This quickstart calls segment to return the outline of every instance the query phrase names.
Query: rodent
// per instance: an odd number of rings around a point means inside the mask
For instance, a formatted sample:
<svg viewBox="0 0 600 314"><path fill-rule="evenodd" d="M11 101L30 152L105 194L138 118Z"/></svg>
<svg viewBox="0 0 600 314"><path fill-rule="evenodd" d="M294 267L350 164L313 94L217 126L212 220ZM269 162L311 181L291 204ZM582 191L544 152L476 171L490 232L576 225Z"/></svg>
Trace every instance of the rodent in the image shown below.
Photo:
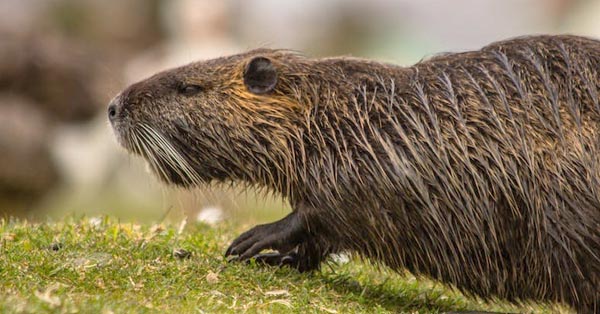
<svg viewBox="0 0 600 314"><path fill-rule="evenodd" d="M293 212L278 222L256 226L235 239L225 254L242 261L253 257L266 264L286 264L303 271L316 269L331 252L350 251L394 269L430 277L487 300L496 297L515 302L530 301L568 304L581 313L600 313L600 74L600 41L569 35L539 35L512 39L490 44L480 50L436 56L407 67L347 57L314 59L286 50L260 49L207 61L198 62L162 72L125 89L109 104L109 117L119 142L127 149L146 158L159 178L174 185L193 186L214 181L239 182L280 194L290 202ZM265 249L274 249L275 253L260 253Z"/></svg>

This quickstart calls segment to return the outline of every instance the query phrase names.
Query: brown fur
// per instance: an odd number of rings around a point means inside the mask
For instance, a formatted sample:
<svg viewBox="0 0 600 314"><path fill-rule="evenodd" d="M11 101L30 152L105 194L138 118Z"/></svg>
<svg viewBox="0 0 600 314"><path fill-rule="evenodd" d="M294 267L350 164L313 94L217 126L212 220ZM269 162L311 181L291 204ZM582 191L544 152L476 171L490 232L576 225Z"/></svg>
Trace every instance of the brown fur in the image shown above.
<svg viewBox="0 0 600 314"><path fill-rule="evenodd" d="M600 42L575 36L536 36L497 42L478 51L441 55L407 68L352 58L311 59L286 51L261 49L234 56L199 62L158 74L127 89L112 102L118 108L112 123L123 146L146 157L163 181L188 186L214 181L234 181L267 189L288 198L295 211L280 222L258 226L238 238L227 253L247 258L265 248L294 252L299 270L315 269L330 252L352 251L397 270L407 269L416 275L425 275L484 298L499 297L515 302L526 300L567 303L582 313L598 313L600 308ZM277 72L277 85L266 94L250 93L243 78L248 63L257 56L269 59ZM187 97L176 91L182 83L201 85L202 92ZM271 240L253 239L255 234L274 235Z"/></svg>

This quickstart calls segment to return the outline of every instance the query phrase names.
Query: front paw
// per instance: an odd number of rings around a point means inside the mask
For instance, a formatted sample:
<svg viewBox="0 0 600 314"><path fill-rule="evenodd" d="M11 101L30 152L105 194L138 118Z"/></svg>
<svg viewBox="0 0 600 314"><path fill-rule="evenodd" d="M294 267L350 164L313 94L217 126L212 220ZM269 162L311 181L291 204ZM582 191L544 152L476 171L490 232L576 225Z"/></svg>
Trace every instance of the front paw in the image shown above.
<svg viewBox="0 0 600 314"><path fill-rule="evenodd" d="M262 251L268 249L273 249L283 254L292 250L306 238L306 233L305 229L301 223L296 212L293 212L281 220L269 224L259 225L245 232L233 241L225 253L225 257L233 256L237 256L233 259L242 261L253 257Z"/></svg>

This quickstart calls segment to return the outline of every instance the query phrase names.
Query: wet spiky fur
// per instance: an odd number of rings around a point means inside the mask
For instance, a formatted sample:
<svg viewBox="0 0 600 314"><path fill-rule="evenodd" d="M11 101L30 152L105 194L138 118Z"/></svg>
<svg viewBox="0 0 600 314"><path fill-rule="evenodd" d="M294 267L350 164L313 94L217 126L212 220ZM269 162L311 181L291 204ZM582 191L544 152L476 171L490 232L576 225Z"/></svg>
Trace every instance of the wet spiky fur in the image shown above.
<svg viewBox="0 0 600 314"><path fill-rule="evenodd" d="M162 180L186 186L213 181L235 181L268 189L287 198L293 204L310 204L298 209L312 235L298 250L311 252L317 265L328 253L349 250L398 270L407 269L416 275L425 275L484 298L498 297L517 302L524 300L566 303L582 313L600 313L600 96L600 42L575 36L534 36L498 42L477 51L437 56L407 68L350 58L311 59L285 51L261 49L234 56L196 63L159 74L128 89L118 97L123 105L123 119L114 125L123 145L147 158ZM247 91L241 78L245 64L256 55L271 59L278 71L278 82L274 92L258 96ZM172 91L183 81L192 81L203 87L203 92L190 98Z"/></svg>

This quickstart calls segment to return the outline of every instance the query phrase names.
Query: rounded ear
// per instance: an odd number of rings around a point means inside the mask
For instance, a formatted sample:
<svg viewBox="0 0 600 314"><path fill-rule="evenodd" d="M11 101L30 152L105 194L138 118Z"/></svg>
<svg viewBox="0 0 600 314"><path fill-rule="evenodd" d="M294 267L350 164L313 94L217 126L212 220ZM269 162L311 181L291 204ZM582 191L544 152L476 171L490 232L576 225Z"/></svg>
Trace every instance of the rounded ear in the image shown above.
<svg viewBox="0 0 600 314"><path fill-rule="evenodd" d="M276 68L268 58L262 57L255 57L249 62L244 71L243 75L244 83L250 92L257 94L264 94L270 92L275 88L277 81L277 75Z"/></svg>

